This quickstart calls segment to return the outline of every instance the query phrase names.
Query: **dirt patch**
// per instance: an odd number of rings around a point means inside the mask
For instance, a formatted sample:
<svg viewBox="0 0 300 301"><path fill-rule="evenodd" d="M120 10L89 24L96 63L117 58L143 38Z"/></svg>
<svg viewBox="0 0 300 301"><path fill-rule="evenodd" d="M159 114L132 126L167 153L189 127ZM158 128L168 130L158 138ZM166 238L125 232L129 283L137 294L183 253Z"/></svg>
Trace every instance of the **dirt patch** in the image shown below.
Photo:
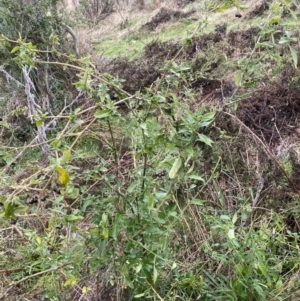
<svg viewBox="0 0 300 301"><path fill-rule="evenodd" d="M213 33L193 38L190 44L183 47L183 44L172 42L163 42L155 41L147 45L143 56L134 61L130 61L126 59L118 59L113 61L106 69L106 71L119 77L125 80L123 87L128 93L135 93L135 92L151 85L162 73L161 69L166 61L174 58L182 48L182 52L177 56L177 61L184 60L191 60L198 52L200 48L202 51L206 51L210 46L223 40L224 34L221 30ZM197 67L196 65L192 68L192 72L197 71ZM198 66L204 62L198 61ZM192 84L196 87L197 83ZM203 86L202 81L199 85ZM217 67L217 63L216 65L211 68Z"/></svg>
<svg viewBox="0 0 300 301"><path fill-rule="evenodd" d="M108 69L108 72L126 80L123 84L123 88L128 92L133 94L137 91L142 90L147 87L154 83L157 78L161 75L162 71L160 70L163 66L164 62L173 58L181 48L181 45L177 43L167 42L162 43L155 41L146 46L144 55L135 61L130 61L126 59L121 59L113 61L111 65Z"/></svg>
<svg viewBox="0 0 300 301"><path fill-rule="evenodd" d="M142 58L148 60L152 59L153 60L162 62L163 61L172 59L178 53L182 46L178 43L170 42L162 42L154 41L146 46L145 48L145 52Z"/></svg>
<svg viewBox="0 0 300 301"><path fill-rule="evenodd" d="M263 140L270 145L277 145L281 140L291 136L295 137L299 137L299 128L298 121L300 114L299 89L291 87L287 84L282 84L275 82L256 91L248 98L241 102L237 111L237 116Z"/></svg>
<svg viewBox="0 0 300 301"><path fill-rule="evenodd" d="M152 18L150 22L148 22L141 27L140 30L154 30L159 24L166 23L173 20L175 21L180 19L185 18L189 16L195 12L194 10L189 12L185 13L179 11L169 10L163 7L164 8L161 8L159 12Z"/></svg>
<svg viewBox="0 0 300 301"><path fill-rule="evenodd" d="M261 30L259 27L254 27L244 31L233 31L229 32L227 39L228 39L228 43L235 48L238 49L242 50L246 48L253 48L255 45L255 38Z"/></svg>
<svg viewBox="0 0 300 301"><path fill-rule="evenodd" d="M262 1L256 5L245 15L245 19L250 19L256 16L261 16L265 11L269 9L270 5L268 0L264 0Z"/></svg>
<svg viewBox="0 0 300 301"><path fill-rule="evenodd" d="M129 93L133 94L137 91L139 91L146 87L150 86L158 77L160 73L158 69L157 69L155 65L150 68L149 67L147 62L131 62L127 60L116 60L113 64L109 71L116 76L125 80L123 84L123 89Z"/></svg>
<svg viewBox="0 0 300 301"><path fill-rule="evenodd" d="M198 37L194 37L193 40L193 47L191 47L192 52L206 51L212 44L215 44L220 42L223 41L225 37L225 33L222 31L216 31L216 32L208 34Z"/></svg>
<svg viewBox="0 0 300 301"><path fill-rule="evenodd" d="M150 87L164 72L162 68L167 60L173 59L182 47L180 44L154 42L146 47L144 56L134 62L131 62L127 60L116 60L111 67L110 72L125 80L123 84L123 89L132 94L138 91L143 90L147 87ZM229 96L232 91L232 87L230 84L222 85L220 80L203 77L197 77L195 74L195 80L190 83L190 87L196 92L201 90L201 95L206 95L212 92L216 93L220 95L224 92L224 96ZM191 73L197 73L198 65L202 62L197 60L191 67ZM189 56L193 56L193 50L191 46L187 50L183 50L185 55ZM211 69L218 67L218 63L211 64ZM178 60L183 59L180 55Z"/></svg>
<svg viewBox="0 0 300 301"><path fill-rule="evenodd" d="M124 79L123 86L124 90L132 94L137 91L141 91L150 86L165 72L161 70L167 60L172 60L176 57L175 61L178 63L183 62L188 62L192 74L194 74L194 80L191 84L192 89L201 90L205 95L216 89L221 89L221 83L214 81L219 79L214 77L212 71L218 68L224 59L224 53L228 57L234 54L236 50L246 47L254 47L254 37L258 32L259 28L253 28L246 31L241 31L231 32L226 36L226 24L221 24L216 27L214 32L193 38L184 44L172 42L162 42L156 41L152 42L145 47L144 55L134 61L130 61L127 59L117 59L113 61L106 67L104 71ZM204 70L205 74L198 74L200 69ZM213 52L217 54L213 57L209 54ZM222 55L217 55L221 51ZM205 66L205 71L202 67Z"/></svg>
<svg viewBox="0 0 300 301"><path fill-rule="evenodd" d="M221 86L221 82L218 80L212 80L204 78L199 78L191 84L192 88L195 89L200 88L205 92L204 94L210 93L212 91L220 88Z"/></svg>
<svg viewBox="0 0 300 301"><path fill-rule="evenodd" d="M215 98L219 98L222 99L223 97L227 97L231 95L232 95L234 88L232 84L230 83L223 83L219 80L206 78L198 78L198 79L193 82L192 82L191 86L196 93L198 91L196 90L201 90L201 95L203 96L212 95L214 99Z"/></svg>
<svg viewBox="0 0 300 301"><path fill-rule="evenodd" d="M186 6L191 3L195 2L197 0L178 0L177 3L178 7L182 8Z"/></svg>

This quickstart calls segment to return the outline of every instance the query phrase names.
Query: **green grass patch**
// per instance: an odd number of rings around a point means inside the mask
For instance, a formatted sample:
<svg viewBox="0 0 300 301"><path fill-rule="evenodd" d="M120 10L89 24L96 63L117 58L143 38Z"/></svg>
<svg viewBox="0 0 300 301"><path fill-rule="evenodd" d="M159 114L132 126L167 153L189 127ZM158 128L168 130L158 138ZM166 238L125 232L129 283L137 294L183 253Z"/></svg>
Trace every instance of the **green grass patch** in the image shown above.
<svg viewBox="0 0 300 301"><path fill-rule="evenodd" d="M111 36L100 43L97 49L100 52L106 57L114 58L119 57L126 57L131 60L132 60L142 55L145 46L155 40L158 40L163 42L173 40L179 41L190 37L195 30L199 24L199 21L191 20L186 19L180 22L175 23L172 25L162 26L159 33L155 31L142 33L129 34L120 38L118 38ZM208 26L205 31L205 33L213 30L213 26Z"/></svg>

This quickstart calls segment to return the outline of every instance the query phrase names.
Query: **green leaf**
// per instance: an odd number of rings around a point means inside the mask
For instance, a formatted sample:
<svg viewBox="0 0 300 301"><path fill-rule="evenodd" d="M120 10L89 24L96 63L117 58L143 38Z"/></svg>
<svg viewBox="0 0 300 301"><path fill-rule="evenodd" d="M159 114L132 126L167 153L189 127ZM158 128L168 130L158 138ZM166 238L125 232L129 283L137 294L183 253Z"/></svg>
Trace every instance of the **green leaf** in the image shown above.
<svg viewBox="0 0 300 301"><path fill-rule="evenodd" d="M142 293L140 294L136 295L133 297L137 299L143 297L145 294L146 293Z"/></svg>
<svg viewBox="0 0 300 301"><path fill-rule="evenodd" d="M278 292L282 289L283 285L282 279L280 278L276 283L276 291L278 291Z"/></svg>
<svg viewBox="0 0 300 301"><path fill-rule="evenodd" d="M266 42L268 41L264 42L258 43L254 46L257 48L264 47L274 48L274 44L270 42Z"/></svg>
<svg viewBox="0 0 300 301"><path fill-rule="evenodd" d="M36 123L37 128L38 127L42 125L43 124L43 120L37 120Z"/></svg>
<svg viewBox="0 0 300 301"><path fill-rule="evenodd" d="M72 185L68 185L66 189L66 195L72 199L76 199L78 197L80 190L79 192L79 188L76 188Z"/></svg>
<svg viewBox="0 0 300 301"><path fill-rule="evenodd" d="M235 224L235 221L236 223L238 216L237 218L237 213L236 211L232 219L232 223Z"/></svg>
<svg viewBox="0 0 300 301"><path fill-rule="evenodd" d="M55 148L59 147L61 143L61 139L56 139L58 140L53 140L55 141L51 142L51 146Z"/></svg>
<svg viewBox="0 0 300 301"><path fill-rule="evenodd" d="M234 239L235 238L234 229L229 229L228 234L227 234L229 238L230 239Z"/></svg>
<svg viewBox="0 0 300 301"><path fill-rule="evenodd" d="M25 213L27 209L26 206L20 205L18 204L16 207L15 205L14 214L19 213L23 213L24 214Z"/></svg>
<svg viewBox="0 0 300 301"><path fill-rule="evenodd" d="M41 245L42 241L41 237L37 235L36 234L35 239L38 245Z"/></svg>
<svg viewBox="0 0 300 301"><path fill-rule="evenodd" d="M166 192L157 192L154 194L156 199L161 200L162 200L169 194Z"/></svg>
<svg viewBox="0 0 300 301"><path fill-rule="evenodd" d="M16 52L20 49L20 46L15 46L11 51L12 54Z"/></svg>
<svg viewBox="0 0 300 301"><path fill-rule="evenodd" d="M210 138L203 134L199 134L198 132L198 140L206 144L207 145L212 146L213 142Z"/></svg>
<svg viewBox="0 0 300 301"><path fill-rule="evenodd" d="M79 221L83 219L83 216L75 215L69 215L65 217L67 222L70 222Z"/></svg>
<svg viewBox="0 0 300 301"><path fill-rule="evenodd" d="M298 20L298 16L297 16L296 12L291 9L289 11L294 19L295 20L297 21Z"/></svg>
<svg viewBox="0 0 300 301"><path fill-rule="evenodd" d="M240 72L239 70L235 78L235 85L237 86L241 86L242 81L244 73L244 72L240 70Z"/></svg>
<svg viewBox="0 0 300 301"><path fill-rule="evenodd" d="M84 294L91 290L91 288L89 287L83 286L82 289L82 293Z"/></svg>
<svg viewBox="0 0 300 301"><path fill-rule="evenodd" d="M77 108L74 110L74 114L77 115L81 110L81 108Z"/></svg>
<svg viewBox="0 0 300 301"><path fill-rule="evenodd" d="M152 208L150 209L154 208L154 206L155 204L153 195L149 195L148 198L148 202L149 208Z"/></svg>
<svg viewBox="0 0 300 301"><path fill-rule="evenodd" d="M64 201L64 196L62 195L60 196L58 196L58 197L54 199L53 203L54 205L58 205L58 204L62 203L63 199Z"/></svg>
<svg viewBox="0 0 300 301"><path fill-rule="evenodd" d="M230 219L231 218L227 215L221 215L220 218L221 220L225 220L229 221Z"/></svg>
<svg viewBox="0 0 300 301"><path fill-rule="evenodd" d="M77 278L71 278L67 279L63 285L64 286L72 286L77 285L75 284L79 281L78 280Z"/></svg>
<svg viewBox="0 0 300 301"><path fill-rule="evenodd" d="M12 202L7 202L5 207L5 211L4 215L5 219L9 219L10 217L14 217L14 212L16 207L15 206Z"/></svg>
<svg viewBox="0 0 300 301"><path fill-rule="evenodd" d="M194 199L190 201L189 200L189 204L196 205L200 205L200 206L204 205L205 201L206 200Z"/></svg>
<svg viewBox="0 0 300 301"><path fill-rule="evenodd" d="M261 286L262 286L264 286L266 289L266 286L262 285L264 284L259 285L255 283L253 285L254 290L256 291L259 296L261 296L260 300L261 299L262 300L266 300L266 298L265 293Z"/></svg>
<svg viewBox="0 0 300 301"><path fill-rule="evenodd" d="M127 189L128 192L131 193L135 190L136 190L137 186L139 185L139 181L135 181L131 183Z"/></svg>
<svg viewBox="0 0 300 301"><path fill-rule="evenodd" d="M198 180L204 182L206 181L201 177L197 175L191 175L189 176L188 177L188 178Z"/></svg>
<svg viewBox="0 0 300 301"><path fill-rule="evenodd" d="M109 232L108 228L103 228L102 233L103 236L106 240L109 236Z"/></svg>
<svg viewBox="0 0 300 301"><path fill-rule="evenodd" d="M219 13L221 13L225 10L230 8L234 6L233 4L229 3L224 3L224 4L219 7L218 7L216 11Z"/></svg>
<svg viewBox="0 0 300 301"><path fill-rule="evenodd" d="M34 45L30 42L31 43L27 43L26 45L29 50L34 50L38 47L35 45Z"/></svg>
<svg viewBox="0 0 300 301"><path fill-rule="evenodd" d="M7 199L7 197L3 195L0 195L0 201L3 205Z"/></svg>
<svg viewBox="0 0 300 301"><path fill-rule="evenodd" d="M298 57L297 53L295 49L289 45L290 50L294 64L294 67L297 68L298 61Z"/></svg>
<svg viewBox="0 0 300 301"><path fill-rule="evenodd" d="M209 125L212 121L216 113L217 112L214 111L207 113L202 116L200 121L201 121L199 125L199 127L205 127Z"/></svg>
<svg viewBox="0 0 300 301"><path fill-rule="evenodd" d="M279 23L281 19L281 16L277 16L273 17L269 23L271 25L273 25Z"/></svg>
<svg viewBox="0 0 300 301"><path fill-rule="evenodd" d="M291 40L287 39L288 38L284 36L282 37L281 37L278 43L281 44L285 44L289 42Z"/></svg>
<svg viewBox="0 0 300 301"><path fill-rule="evenodd" d="M91 228L93 229L89 229L88 231L91 235L96 236L100 235L99 234L99 229L97 228Z"/></svg>
<svg viewBox="0 0 300 301"><path fill-rule="evenodd" d="M118 240L119 230L119 224L117 223L115 223L112 228L111 234L112 238L116 241Z"/></svg>
<svg viewBox="0 0 300 301"><path fill-rule="evenodd" d="M104 224L107 222L108 218L107 214L105 212L104 214L103 212L102 217L101 223Z"/></svg>
<svg viewBox="0 0 300 301"><path fill-rule="evenodd" d="M147 128L147 123L141 123L140 126L143 130L146 130Z"/></svg>
<svg viewBox="0 0 300 301"><path fill-rule="evenodd" d="M142 264L139 264L136 268L136 273L138 274L140 272L142 268Z"/></svg>
<svg viewBox="0 0 300 301"><path fill-rule="evenodd" d="M106 118L106 117L110 116L111 112L111 110L107 109L103 110L98 110L94 113L94 117L100 119Z"/></svg>
<svg viewBox="0 0 300 301"><path fill-rule="evenodd" d="M67 150L63 152L63 155L61 159L61 164L63 164L69 161L71 157L71 151L69 150Z"/></svg>
<svg viewBox="0 0 300 301"><path fill-rule="evenodd" d="M158 276L158 272L154 264L153 269L153 283L155 284L157 280Z"/></svg>
<svg viewBox="0 0 300 301"><path fill-rule="evenodd" d="M175 177L182 164L182 161L180 157L178 157L174 162L172 167L169 173L169 175L170 179L176 178Z"/></svg>
<svg viewBox="0 0 300 301"><path fill-rule="evenodd" d="M201 117L201 121L209 121L213 119L216 113L217 112L213 111L205 114Z"/></svg>
<svg viewBox="0 0 300 301"><path fill-rule="evenodd" d="M265 265L262 263L261 262L258 266L259 269L263 275L267 278L268 276L268 270L266 266L267 265Z"/></svg>
<svg viewBox="0 0 300 301"><path fill-rule="evenodd" d="M2 126L8 129L9 129L9 124L7 122L1 121L0 124L0 126Z"/></svg>
<svg viewBox="0 0 300 301"><path fill-rule="evenodd" d="M134 287L134 285L132 281L126 276L125 275L124 279L128 287L130 287L132 290Z"/></svg>
<svg viewBox="0 0 300 301"><path fill-rule="evenodd" d="M68 172L66 170L59 166L57 166L56 169L57 173L58 171L59 177L58 175L58 180L61 185L67 185L70 180L70 178Z"/></svg>

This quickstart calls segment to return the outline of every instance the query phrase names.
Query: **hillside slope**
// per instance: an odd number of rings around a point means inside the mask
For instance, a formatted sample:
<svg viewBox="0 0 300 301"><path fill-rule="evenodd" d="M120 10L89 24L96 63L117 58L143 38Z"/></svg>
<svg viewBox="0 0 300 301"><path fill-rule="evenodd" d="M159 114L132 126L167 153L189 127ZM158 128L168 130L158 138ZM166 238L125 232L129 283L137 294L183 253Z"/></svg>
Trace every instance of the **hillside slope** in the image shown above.
<svg viewBox="0 0 300 301"><path fill-rule="evenodd" d="M103 2L101 7L80 5L67 16L49 16L46 6L44 19L50 38L32 26L24 39L1 36L1 67L0 174L0 253L0 300L161 300L242 300L299 300L299 182L300 178L299 119L300 115L299 28L300 5L295 1L252 0L233 3L229 1ZM65 34L66 24L70 24L77 34L80 57L76 57L73 48L74 39ZM32 19L36 12L29 9Z"/></svg>

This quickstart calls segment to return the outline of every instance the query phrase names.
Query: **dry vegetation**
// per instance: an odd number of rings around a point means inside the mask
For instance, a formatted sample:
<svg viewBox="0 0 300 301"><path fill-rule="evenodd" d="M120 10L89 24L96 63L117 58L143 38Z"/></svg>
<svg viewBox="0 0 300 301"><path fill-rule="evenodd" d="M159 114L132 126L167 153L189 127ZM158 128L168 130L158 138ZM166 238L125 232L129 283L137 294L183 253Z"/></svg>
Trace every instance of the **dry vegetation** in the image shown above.
<svg viewBox="0 0 300 301"><path fill-rule="evenodd" d="M0 195L2 219L0 223L0 300L102 300L107 301L136 300L279 300L299 300L299 189L300 172L299 125L300 114L299 95L300 86L299 59L299 4L260 0L243 2L241 6L220 10L223 1L164 2L114 3L114 10L102 20L95 18L95 24L76 25L82 56L89 53L93 59L75 60L71 50L63 56L53 53L47 58L54 65L41 63L43 52L29 58L36 69L23 69L23 78L13 79L8 76L12 70L1 70L1 84L3 91L0 127L1 151L1 168ZM114 41L122 54L107 56L98 50L108 41ZM132 60L131 41L142 41L135 54ZM74 17L85 19L85 12L74 10Z"/></svg>

